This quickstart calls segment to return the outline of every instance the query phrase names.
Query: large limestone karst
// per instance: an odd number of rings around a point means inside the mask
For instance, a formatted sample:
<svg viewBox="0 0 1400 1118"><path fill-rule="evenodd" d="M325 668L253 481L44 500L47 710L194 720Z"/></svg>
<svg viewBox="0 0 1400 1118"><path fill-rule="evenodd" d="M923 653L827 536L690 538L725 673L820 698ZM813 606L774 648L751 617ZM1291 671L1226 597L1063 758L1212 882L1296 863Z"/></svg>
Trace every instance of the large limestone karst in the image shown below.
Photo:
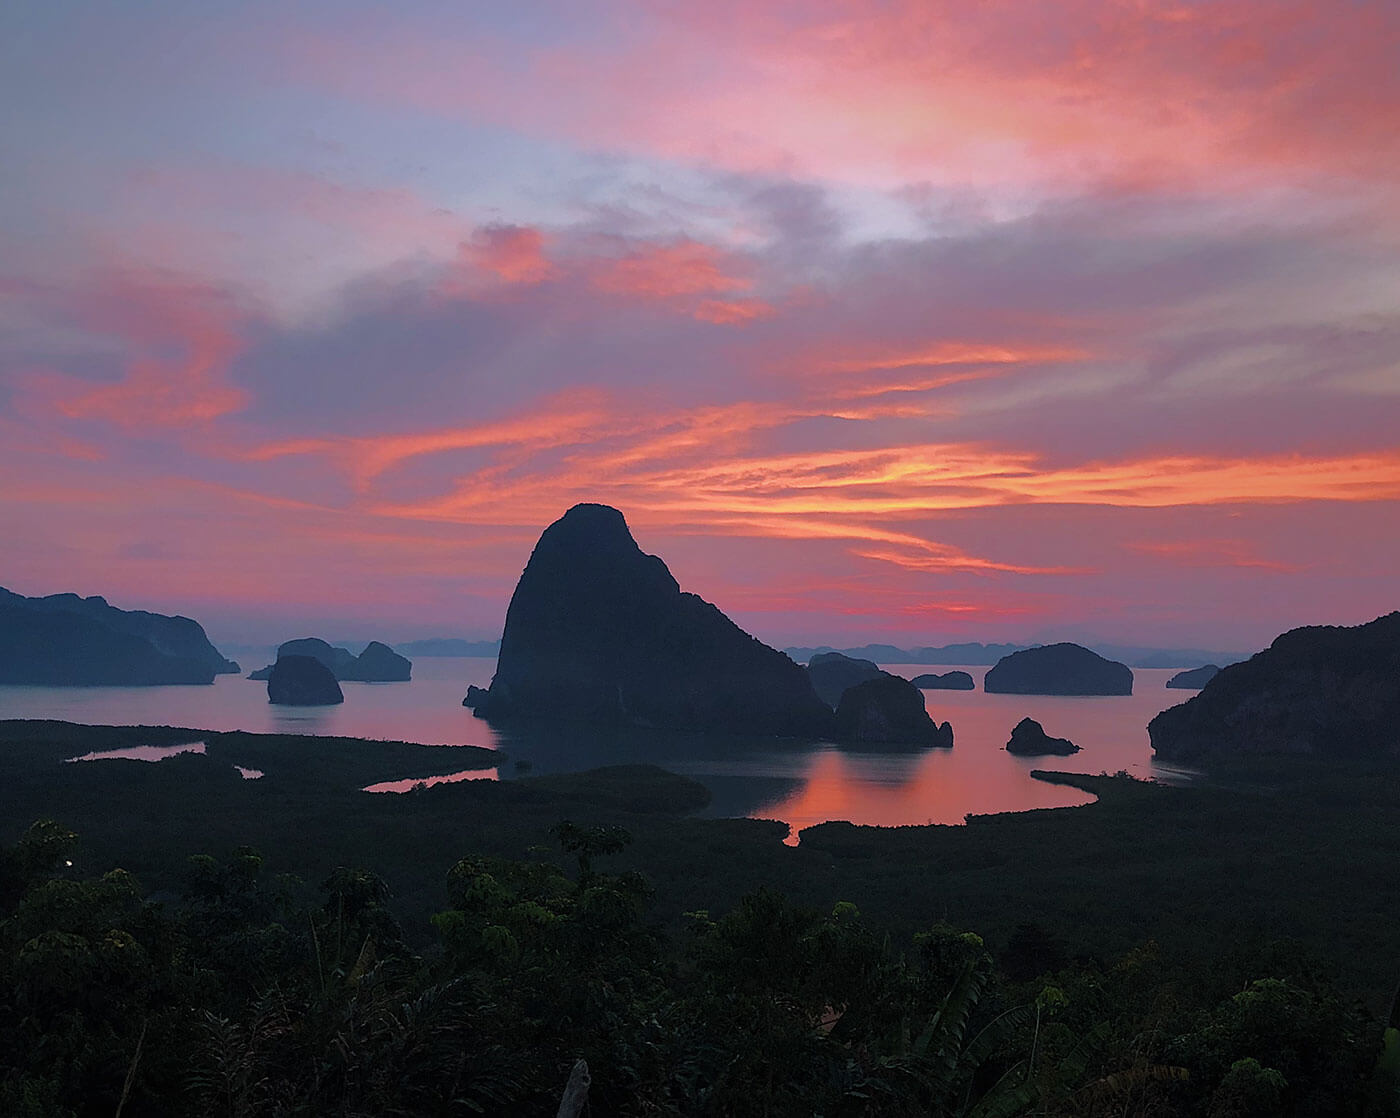
<svg viewBox="0 0 1400 1118"><path fill-rule="evenodd" d="M1365 757L1400 754L1400 611L1356 627L1319 626L1294 629L1276 638L1269 648L1243 662L1224 667L1196 696L1153 717L1147 729L1157 758L1190 764L1244 754L1310 754L1341 757Z"/></svg>
<svg viewBox="0 0 1400 1118"><path fill-rule="evenodd" d="M191 618L117 609L100 596L83 598L70 593L31 599L0 588L0 684L115 685L210 684L216 675L240 671L237 664L224 658L210 642L202 627Z"/></svg>
<svg viewBox="0 0 1400 1118"><path fill-rule="evenodd" d="M1124 664L1109 660L1079 645L1067 642L1018 651L1003 658L987 672L984 678L984 690L988 693L1084 696L1132 694L1133 672Z"/></svg>
<svg viewBox="0 0 1400 1118"><path fill-rule="evenodd" d="M574 506L542 533L509 604L495 676L488 691L472 694L474 712L491 720L527 717L780 736L830 736L834 713L815 695L805 670L784 655L745 633L712 604L680 588L661 559L641 552L619 510L595 503Z"/></svg>

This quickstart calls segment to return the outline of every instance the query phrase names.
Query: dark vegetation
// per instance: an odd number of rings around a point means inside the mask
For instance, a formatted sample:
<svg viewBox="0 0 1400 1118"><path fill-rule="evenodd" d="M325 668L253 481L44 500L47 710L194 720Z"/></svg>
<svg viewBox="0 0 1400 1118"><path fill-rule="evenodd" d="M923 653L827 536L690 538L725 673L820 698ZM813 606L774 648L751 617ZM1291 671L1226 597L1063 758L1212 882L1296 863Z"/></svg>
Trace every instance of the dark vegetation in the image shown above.
<svg viewBox="0 0 1400 1118"><path fill-rule="evenodd" d="M870 828L832 822L807 830L798 849L781 846L780 824L683 818L705 795L693 782L646 766L514 781L443 785L397 796L360 793L362 784L499 760L486 752L355 740L0 722L0 1114L138 1114L553 1114L574 1060L590 1063L593 1114L838 1115L1008 1114L1393 1115L1397 1096L1381 1048L1400 949L1394 906L1400 779L1380 763L1319 770L1287 758L1218 773L1210 786L1174 789L1117 778L1041 774L1100 796L1087 807L972 819L967 827ZM61 763L94 749L201 740L208 751L163 760ZM241 781L233 763L268 774Z"/></svg>

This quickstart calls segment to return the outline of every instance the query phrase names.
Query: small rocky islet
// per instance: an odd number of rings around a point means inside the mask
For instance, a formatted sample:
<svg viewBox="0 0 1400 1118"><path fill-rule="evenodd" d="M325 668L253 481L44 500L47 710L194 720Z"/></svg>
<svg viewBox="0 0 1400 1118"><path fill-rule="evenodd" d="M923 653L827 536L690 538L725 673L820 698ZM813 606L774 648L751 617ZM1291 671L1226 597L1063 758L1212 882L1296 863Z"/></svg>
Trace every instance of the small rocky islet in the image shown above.
<svg viewBox="0 0 1400 1118"><path fill-rule="evenodd" d="M1080 752L1080 747L1068 739L1048 736L1041 723L1026 716L1013 729L1005 749L1009 753L1019 756L1043 756L1047 755L1068 756Z"/></svg>

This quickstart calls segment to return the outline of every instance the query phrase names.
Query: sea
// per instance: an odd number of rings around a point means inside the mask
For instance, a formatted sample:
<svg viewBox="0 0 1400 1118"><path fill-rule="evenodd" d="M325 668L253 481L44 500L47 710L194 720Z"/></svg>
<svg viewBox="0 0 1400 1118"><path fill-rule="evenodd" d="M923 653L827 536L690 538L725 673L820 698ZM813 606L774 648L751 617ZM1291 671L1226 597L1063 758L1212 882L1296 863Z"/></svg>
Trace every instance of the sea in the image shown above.
<svg viewBox="0 0 1400 1118"><path fill-rule="evenodd" d="M501 765L458 773L458 779L511 779L618 764L653 763L706 784L713 797L703 816L778 819L788 824L792 843L802 828L831 819L883 826L962 823L971 815L1074 806L1093 800L1087 792L1032 779L1031 769L1111 774L1123 771L1141 779L1180 783L1193 777L1189 771L1154 764L1145 726L1154 715L1194 694L1164 687L1176 669L1136 669L1132 696L1074 697L987 694L981 687L987 666L963 666L977 684L976 691L924 691L928 711L938 722L951 721L956 741L952 749L856 749L820 740L782 740L630 729L606 730L557 724L496 730L460 705L468 685L488 686L495 667L494 658L417 658L409 683L342 683L346 702L335 707L290 707L269 705L265 684L228 674L209 686L85 687L0 686L0 718L51 719L99 725L170 725L204 730L340 736L415 742L448 748L479 745L502 753ZM1067 757L1018 758L1004 751L1012 727L1026 715L1041 722L1049 736L1070 738L1082 751ZM880 666L905 677L958 670L958 666L890 664ZM408 772L403 779L374 786L382 795L407 790L416 779Z"/></svg>

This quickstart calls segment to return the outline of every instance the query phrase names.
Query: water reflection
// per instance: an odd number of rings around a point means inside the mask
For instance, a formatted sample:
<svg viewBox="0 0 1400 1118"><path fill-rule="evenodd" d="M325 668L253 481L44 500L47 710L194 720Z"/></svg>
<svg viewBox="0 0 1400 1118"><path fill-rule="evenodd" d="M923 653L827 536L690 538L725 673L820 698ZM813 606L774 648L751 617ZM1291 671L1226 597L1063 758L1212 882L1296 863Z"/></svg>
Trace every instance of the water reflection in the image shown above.
<svg viewBox="0 0 1400 1118"><path fill-rule="evenodd" d="M477 780L493 781L498 779L497 769L473 769L454 773L423 778L412 778L383 782L365 787L363 791L373 793L408 793L419 787L430 787L443 784Z"/></svg>
<svg viewBox="0 0 1400 1118"><path fill-rule="evenodd" d="M210 687L58 688L0 686L0 718L51 718L105 725L182 725L212 731L236 730L345 736L504 749L512 761L499 770L471 770L471 779L516 779L625 763L653 763L703 782L713 794L705 816L779 818L798 828L829 819L884 825L962 822L964 816L1081 803L1088 798L1074 789L1031 781L1028 770L1038 767L1093 773L1124 770L1141 777L1176 782L1190 775L1153 765L1145 726L1154 714L1189 697L1189 693L1164 689L1173 669L1135 670L1135 695L1103 698L989 695L980 689L986 666L963 667L979 684L975 691L924 691L930 715L954 724L954 749L856 753L829 742L761 739L629 729L604 730L556 724L495 729L460 706L466 686L490 683L494 659L419 659L411 682L384 686L346 683L344 704L332 707L280 707L267 704L265 684L225 675ZM1012 727L1026 715L1040 721L1049 735L1068 737L1083 748L1073 757L1015 759L1003 750ZM202 751L202 743L176 747L148 747L147 761L184 750ZM932 669L925 665L885 665L907 678ZM101 756L139 756L120 749Z"/></svg>
<svg viewBox="0 0 1400 1118"><path fill-rule="evenodd" d="M126 759L150 762L157 762L171 756L184 753L206 754L206 743L201 741L192 743L164 746L138 746L91 752L78 757L67 758L68 762L77 762L116 759Z"/></svg>

